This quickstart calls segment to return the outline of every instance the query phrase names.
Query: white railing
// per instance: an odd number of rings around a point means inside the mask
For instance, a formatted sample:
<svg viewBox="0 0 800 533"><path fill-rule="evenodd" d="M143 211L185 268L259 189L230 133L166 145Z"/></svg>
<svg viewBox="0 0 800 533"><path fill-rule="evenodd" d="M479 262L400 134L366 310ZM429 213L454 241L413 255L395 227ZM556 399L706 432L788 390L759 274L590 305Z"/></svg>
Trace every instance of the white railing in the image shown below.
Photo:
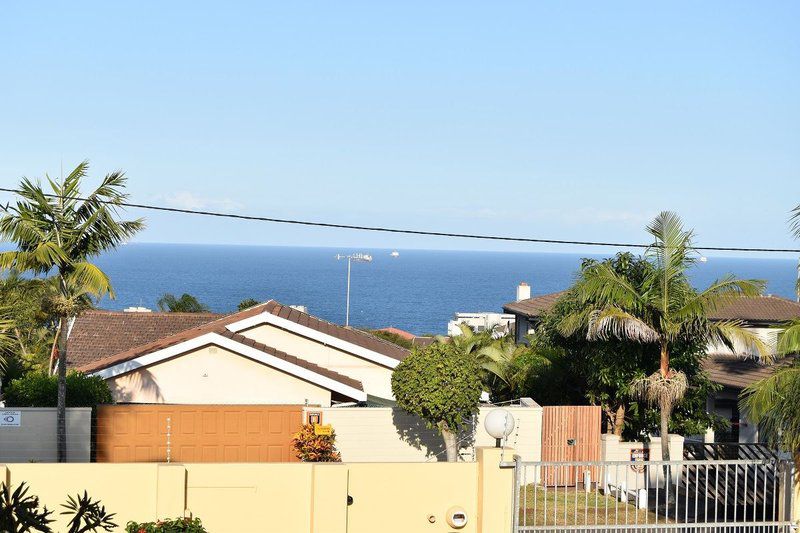
<svg viewBox="0 0 800 533"><path fill-rule="evenodd" d="M515 468L514 504L514 532L589 530L600 531L650 530L659 531L790 532L793 462L773 459L757 460L642 461L568 462L524 462L515 457L515 462L502 465Z"/></svg>

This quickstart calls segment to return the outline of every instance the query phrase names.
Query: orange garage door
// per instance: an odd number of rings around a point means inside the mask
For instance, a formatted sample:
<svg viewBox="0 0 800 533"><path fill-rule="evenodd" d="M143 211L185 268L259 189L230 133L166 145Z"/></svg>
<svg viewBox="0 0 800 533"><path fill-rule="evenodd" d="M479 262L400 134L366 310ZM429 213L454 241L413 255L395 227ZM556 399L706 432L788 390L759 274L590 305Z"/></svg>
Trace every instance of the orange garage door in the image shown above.
<svg viewBox="0 0 800 533"><path fill-rule="evenodd" d="M291 439L302 423L302 406L268 405L131 405L100 406L97 413L96 458L98 462L228 462L278 462L297 461L291 449Z"/></svg>

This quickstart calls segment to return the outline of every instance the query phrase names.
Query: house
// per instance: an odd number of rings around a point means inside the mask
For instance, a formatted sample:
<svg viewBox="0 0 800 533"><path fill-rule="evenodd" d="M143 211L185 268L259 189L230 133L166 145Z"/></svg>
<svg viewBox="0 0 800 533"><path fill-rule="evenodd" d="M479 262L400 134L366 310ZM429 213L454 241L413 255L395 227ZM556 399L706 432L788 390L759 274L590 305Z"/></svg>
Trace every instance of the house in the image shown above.
<svg viewBox="0 0 800 533"><path fill-rule="evenodd" d="M758 442L758 428L747 421L743 414L739 412L738 403L742 389L775 371L776 365L766 365L755 358L747 346L736 346L734 352L724 346L712 344L708 348L708 356L702 364L713 381L722 385L723 389L708 399L707 410L731 422L731 431L714 436L717 441L736 442ZM769 295L737 299L711 313L709 317L713 321L738 320L758 335L774 350L776 337L775 327L794 319L800 318L800 303L784 298ZM503 305L504 312L514 314L514 334L517 342L524 342L527 335L534 332L541 322L543 316L565 292L559 292L521 299ZM776 364L787 364L792 358L787 358Z"/></svg>
<svg viewBox="0 0 800 533"><path fill-rule="evenodd" d="M302 404L326 406L343 402L383 404L392 401L391 372L409 352L401 347L361 331L336 325L275 301L270 301L233 314L90 311L73 320L68 335L68 367L106 379L117 402L130 403L229 404Z"/></svg>

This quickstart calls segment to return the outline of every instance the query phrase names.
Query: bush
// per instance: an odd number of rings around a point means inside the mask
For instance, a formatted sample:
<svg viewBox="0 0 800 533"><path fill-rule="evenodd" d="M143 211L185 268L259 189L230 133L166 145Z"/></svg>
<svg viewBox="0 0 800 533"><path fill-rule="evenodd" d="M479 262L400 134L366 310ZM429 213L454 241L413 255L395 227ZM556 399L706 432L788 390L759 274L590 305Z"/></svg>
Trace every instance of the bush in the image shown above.
<svg viewBox="0 0 800 533"><path fill-rule="evenodd" d="M58 386L57 376L48 374L44 372L30 372L22 377L12 381L5 391L5 401L7 407L56 407ZM102 378L95 376L88 376L80 372L72 371L67 374L67 388L66 403L67 407L94 407L100 404L106 404L113 403L112 394L107 384Z"/></svg>
<svg viewBox="0 0 800 533"><path fill-rule="evenodd" d="M292 442L293 447L296 453L296 457L305 462L340 462L341 458L340 454L335 448L335 431L328 435L316 435L313 424L307 424L302 426L301 430L294 435Z"/></svg>
<svg viewBox="0 0 800 533"><path fill-rule="evenodd" d="M208 533L202 524L200 518L176 518L174 519L166 519L153 522L138 523L132 521L127 524L125 529L126 533Z"/></svg>

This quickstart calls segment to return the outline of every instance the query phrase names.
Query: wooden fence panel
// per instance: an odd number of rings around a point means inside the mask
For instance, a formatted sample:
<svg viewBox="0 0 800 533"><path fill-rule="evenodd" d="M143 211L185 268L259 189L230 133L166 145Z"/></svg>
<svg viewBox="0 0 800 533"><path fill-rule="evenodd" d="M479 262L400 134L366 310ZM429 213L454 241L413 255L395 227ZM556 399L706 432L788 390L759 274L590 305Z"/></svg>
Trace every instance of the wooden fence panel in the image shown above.
<svg viewBox="0 0 800 533"><path fill-rule="evenodd" d="M544 406L543 410L542 437L542 462L567 462L600 461L602 412L600 406ZM581 473L574 467L546 467L543 472L543 481L549 485L572 486L582 481ZM592 468L592 478L596 480L596 468Z"/></svg>

